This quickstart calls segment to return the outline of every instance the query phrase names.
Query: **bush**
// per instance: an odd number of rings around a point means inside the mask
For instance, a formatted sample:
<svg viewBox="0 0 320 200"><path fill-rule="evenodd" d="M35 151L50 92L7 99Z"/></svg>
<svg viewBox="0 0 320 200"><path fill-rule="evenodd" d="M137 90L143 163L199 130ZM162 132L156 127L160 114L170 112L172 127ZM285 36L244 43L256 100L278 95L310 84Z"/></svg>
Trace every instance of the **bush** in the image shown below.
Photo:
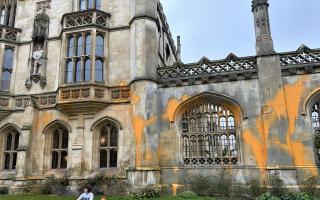
<svg viewBox="0 0 320 200"><path fill-rule="evenodd" d="M288 193L284 196L282 200L313 200L313 198L312 198L307 194L303 192L291 192L289 193Z"/></svg>
<svg viewBox="0 0 320 200"><path fill-rule="evenodd" d="M9 193L9 188L7 187L0 187L0 195L4 195Z"/></svg>
<svg viewBox="0 0 320 200"><path fill-rule="evenodd" d="M253 179L251 180L246 184L249 185L249 192L251 197L254 198L258 197L267 192L267 190L266 186L262 185L258 179Z"/></svg>
<svg viewBox="0 0 320 200"><path fill-rule="evenodd" d="M264 194L263 194L255 199L256 200L279 200L281 199L277 197L272 195L272 194L268 192Z"/></svg>
<svg viewBox="0 0 320 200"><path fill-rule="evenodd" d="M210 185L212 185L212 181L209 177L199 176L194 176L196 177L192 177L190 182L189 183L190 186L192 191L196 193L197 195L204 196L208 196L211 188L210 189Z"/></svg>
<svg viewBox="0 0 320 200"><path fill-rule="evenodd" d="M141 188L135 191L128 192L127 196L126 194L126 199L130 199L129 200L133 199L150 198L155 198L160 197L160 191L156 189L153 187L143 187L145 188Z"/></svg>
<svg viewBox="0 0 320 200"><path fill-rule="evenodd" d="M271 187L270 191L271 193L272 194L280 198L284 196L286 194L287 190L285 186L285 184L283 180L279 177L279 174L275 174L271 176L270 175L269 183Z"/></svg>
<svg viewBox="0 0 320 200"><path fill-rule="evenodd" d="M179 198L186 199L195 199L197 197L197 193L196 195L193 191L184 191L182 192L177 195Z"/></svg>
<svg viewBox="0 0 320 200"><path fill-rule="evenodd" d="M301 191L309 195L310 196L314 196L314 197L320 194L319 193L317 186L318 184L318 178L315 176L313 176L306 179L306 180L301 183Z"/></svg>

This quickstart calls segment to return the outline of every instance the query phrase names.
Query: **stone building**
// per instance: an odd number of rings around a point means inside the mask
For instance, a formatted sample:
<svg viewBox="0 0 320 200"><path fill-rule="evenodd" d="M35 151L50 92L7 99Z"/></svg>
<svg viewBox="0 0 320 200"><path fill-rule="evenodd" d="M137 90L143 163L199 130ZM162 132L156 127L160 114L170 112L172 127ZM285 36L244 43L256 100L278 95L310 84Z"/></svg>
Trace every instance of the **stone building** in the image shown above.
<svg viewBox="0 0 320 200"><path fill-rule="evenodd" d="M180 57L181 47L179 38L176 47L159 0L0 0L0 61L2 69L0 73L0 185L10 186L13 191L32 180L42 180L53 175L57 177L67 174L70 181L82 180L100 173L128 181L132 186L153 185L172 185L183 184L181 179L195 175L214 176L226 169L234 182L245 183L253 177L267 178L275 172L289 185L296 185L302 180L310 176L319 176L320 150L319 137L320 119L320 49L311 49L303 45L295 51L278 53L274 50L269 21L267 0L254 0L252 5L256 34L256 56L238 57L232 53L222 60L210 60L204 57L196 63L184 64Z"/></svg>

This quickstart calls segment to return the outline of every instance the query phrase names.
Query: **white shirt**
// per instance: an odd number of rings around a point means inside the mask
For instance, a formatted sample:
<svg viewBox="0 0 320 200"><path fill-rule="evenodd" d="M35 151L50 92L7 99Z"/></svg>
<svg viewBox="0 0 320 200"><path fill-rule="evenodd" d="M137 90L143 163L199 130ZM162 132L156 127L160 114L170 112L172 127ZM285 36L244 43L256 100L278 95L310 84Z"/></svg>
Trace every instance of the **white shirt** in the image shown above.
<svg viewBox="0 0 320 200"><path fill-rule="evenodd" d="M93 193L89 192L91 193L85 193L81 194L79 198L76 200L93 200L94 198L94 197Z"/></svg>

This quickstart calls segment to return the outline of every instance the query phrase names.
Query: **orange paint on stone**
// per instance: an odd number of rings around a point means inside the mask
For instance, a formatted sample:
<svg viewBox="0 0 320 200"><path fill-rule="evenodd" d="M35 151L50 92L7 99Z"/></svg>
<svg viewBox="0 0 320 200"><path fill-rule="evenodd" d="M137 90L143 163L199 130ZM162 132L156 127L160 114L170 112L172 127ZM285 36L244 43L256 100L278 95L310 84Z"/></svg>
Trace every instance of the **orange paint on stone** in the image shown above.
<svg viewBox="0 0 320 200"><path fill-rule="evenodd" d="M156 117L152 117L152 118L148 120L144 120L142 117L136 116L133 119L133 126L135 135L136 149L136 166L139 167L141 166L141 147L143 136L143 131L145 127L150 125L156 122Z"/></svg>
<svg viewBox="0 0 320 200"><path fill-rule="evenodd" d="M169 100L167 105L165 113L162 116L163 120L174 121L174 115L176 110L181 103L189 98L189 97L185 95L181 99L173 98Z"/></svg>

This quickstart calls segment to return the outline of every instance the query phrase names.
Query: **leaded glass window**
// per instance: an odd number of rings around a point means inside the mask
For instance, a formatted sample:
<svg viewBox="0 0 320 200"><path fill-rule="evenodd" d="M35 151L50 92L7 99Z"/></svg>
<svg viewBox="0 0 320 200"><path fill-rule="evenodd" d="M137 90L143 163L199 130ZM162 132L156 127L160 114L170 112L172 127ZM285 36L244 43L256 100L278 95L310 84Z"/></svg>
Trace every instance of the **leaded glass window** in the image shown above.
<svg viewBox="0 0 320 200"><path fill-rule="evenodd" d="M99 150L100 164L100 168L113 168L117 167L117 162L118 142L118 130L116 126L110 124L106 124L108 125L103 126L100 131L100 145Z"/></svg>
<svg viewBox="0 0 320 200"><path fill-rule="evenodd" d="M62 127L60 127L53 130L52 140L51 159L51 168L54 169L65 169L67 168L68 154L68 149L69 135L68 130Z"/></svg>
<svg viewBox="0 0 320 200"><path fill-rule="evenodd" d="M231 165L238 164L239 160L238 153L238 149L236 125L234 114L230 109L213 101L204 101L191 106L188 110L186 110L182 116L181 124L182 128L183 150L183 160L185 165L217 165L215 164Z"/></svg>
<svg viewBox="0 0 320 200"><path fill-rule="evenodd" d="M320 165L320 120L319 116L320 110L320 102L318 102L314 104L311 111L311 117L312 123L314 130L315 135L314 140L314 145L316 153L317 163L319 163Z"/></svg>
<svg viewBox="0 0 320 200"><path fill-rule="evenodd" d="M65 78L65 83L69 84L73 83L77 83L94 81L100 83L104 81L103 73L104 71L104 38L101 33L97 33L97 37L92 37L91 31L87 31L83 32L72 33L67 35L67 49L65 61L66 61ZM92 81L93 75L96 77ZM94 48L96 53L93 52ZM94 68L92 71L92 66Z"/></svg>
<svg viewBox="0 0 320 200"><path fill-rule="evenodd" d="M101 9L101 0L79 0L79 9L80 11L94 9L94 8L97 9Z"/></svg>
<svg viewBox="0 0 320 200"><path fill-rule="evenodd" d="M4 59L2 68L1 81L1 90L8 91L9 91L10 87L11 78L13 69L14 54L14 50L11 48L6 48L5 51L4 55Z"/></svg>
<svg viewBox="0 0 320 200"><path fill-rule="evenodd" d="M14 130L10 130L6 135L5 139L4 156L4 170L16 170L17 156L19 144L19 139L20 135L18 131Z"/></svg>

